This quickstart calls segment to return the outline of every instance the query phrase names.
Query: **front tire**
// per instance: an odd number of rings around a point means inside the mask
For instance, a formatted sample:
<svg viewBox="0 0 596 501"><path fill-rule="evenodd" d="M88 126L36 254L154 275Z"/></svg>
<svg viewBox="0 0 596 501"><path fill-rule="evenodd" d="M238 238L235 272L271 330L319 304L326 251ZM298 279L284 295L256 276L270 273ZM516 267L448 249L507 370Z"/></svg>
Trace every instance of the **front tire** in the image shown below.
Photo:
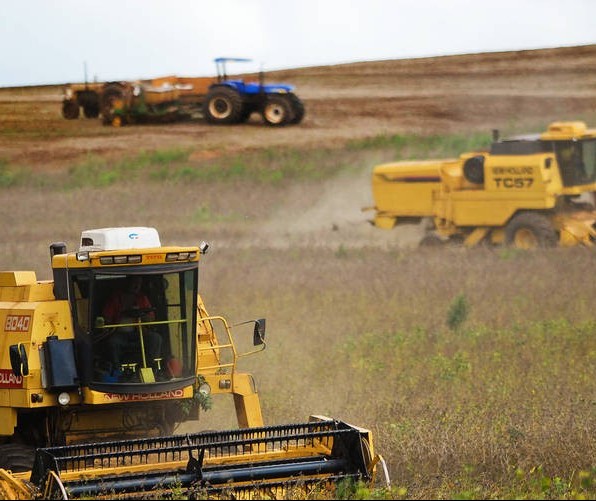
<svg viewBox="0 0 596 501"><path fill-rule="evenodd" d="M556 247L558 240L557 233L549 219L545 216L541 214L529 212L521 212L513 217L505 228L505 241L506 245L521 249L546 248Z"/></svg>
<svg viewBox="0 0 596 501"><path fill-rule="evenodd" d="M35 455L35 449L31 446L14 443L8 443L6 444L0 444L0 468L11 471L14 473L28 471L32 469Z"/></svg>
<svg viewBox="0 0 596 501"><path fill-rule="evenodd" d="M222 87L213 90L208 93L202 106L205 119L208 123L215 124L224 124L226 125L239 123L245 115L243 113L244 109L242 99L238 92L230 88Z"/></svg>
<svg viewBox="0 0 596 501"><path fill-rule="evenodd" d="M267 124L271 126L283 126L291 123L294 117L289 99L284 96L279 96L275 95L267 97L267 98L262 111L262 117Z"/></svg>

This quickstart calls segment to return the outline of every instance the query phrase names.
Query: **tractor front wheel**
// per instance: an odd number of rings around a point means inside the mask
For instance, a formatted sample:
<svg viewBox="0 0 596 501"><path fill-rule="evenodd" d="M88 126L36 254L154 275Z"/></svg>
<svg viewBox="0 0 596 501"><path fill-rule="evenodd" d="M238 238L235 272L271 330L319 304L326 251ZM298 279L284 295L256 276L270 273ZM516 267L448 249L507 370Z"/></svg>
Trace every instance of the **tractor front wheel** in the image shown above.
<svg viewBox="0 0 596 501"><path fill-rule="evenodd" d="M294 116L290 102L286 97L274 95L267 98L262 111L263 120L269 125L274 126L284 126L293 121Z"/></svg>
<svg viewBox="0 0 596 501"><path fill-rule="evenodd" d="M202 106L205 119L208 123L215 124L232 124L239 123L243 117L243 105L242 98L237 91L230 88L221 87L213 90L208 93Z"/></svg>
<svg viewBox="0 0 596 501"><path fill-rule="evenodd" d="M547 217L541 214L528 212L523 212L514 216L505 228L505 243L509 246L522 249L545 248L557 246L558 239L556 231L551 222Z"/></svg>

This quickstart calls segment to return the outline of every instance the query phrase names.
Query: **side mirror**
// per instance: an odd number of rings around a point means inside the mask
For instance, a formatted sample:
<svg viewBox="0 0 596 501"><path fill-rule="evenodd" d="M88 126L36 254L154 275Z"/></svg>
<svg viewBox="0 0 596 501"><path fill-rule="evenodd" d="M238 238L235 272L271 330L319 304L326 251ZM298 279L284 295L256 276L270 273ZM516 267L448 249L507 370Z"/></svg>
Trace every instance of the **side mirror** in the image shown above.
<svg viewBox="0 0 596 501"><path fill-rule="evenodd" d="M548 169L551 167L553 159L550 157L549 157L545 159L545 168Z"/></svg>
<svg viewBox="0 0 596 501"><path fill-rule="evenodd" d="M9 354L11 365L12 371L15 376L25 376L29 375L28 361L26 352L23 344L16 345L11 345L9 348Z"/></svg>
<svg viewBox="0 0 596 501"><path fill-rule="evenodd" d="M255 320L255 325L253 337L253 342L254 346L256 346L264 344L265 334L266 328L266 321L263 317L262 319Z"/></svg>

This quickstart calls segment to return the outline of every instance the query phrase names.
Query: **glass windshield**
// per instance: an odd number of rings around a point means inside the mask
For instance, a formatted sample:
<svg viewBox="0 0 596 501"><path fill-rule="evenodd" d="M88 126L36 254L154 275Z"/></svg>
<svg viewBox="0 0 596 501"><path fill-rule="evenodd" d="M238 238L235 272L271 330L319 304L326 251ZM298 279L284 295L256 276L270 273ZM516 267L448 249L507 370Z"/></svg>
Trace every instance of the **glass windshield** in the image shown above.
<svg viewBox="0 0 596 501"><path fill-rule="evenodd" d="M178 272L140 275L105 273L79 277L74 281L76 317L81 330L87 333L89 340L86 357L91 367L89 378L93 383L112 384L144 384L174 381L194 376L195 339L193 335L195 322L197 270L187 270Z"/></svg>
<svg viewBox="0 0 596 501"><path fill-rule="evenodd" d="M557 141L554 143L557 160L561 169L561 175L564 186L575 186L589 184L596 182L596 139L588 139L590 140L572 141Z"/></svg>

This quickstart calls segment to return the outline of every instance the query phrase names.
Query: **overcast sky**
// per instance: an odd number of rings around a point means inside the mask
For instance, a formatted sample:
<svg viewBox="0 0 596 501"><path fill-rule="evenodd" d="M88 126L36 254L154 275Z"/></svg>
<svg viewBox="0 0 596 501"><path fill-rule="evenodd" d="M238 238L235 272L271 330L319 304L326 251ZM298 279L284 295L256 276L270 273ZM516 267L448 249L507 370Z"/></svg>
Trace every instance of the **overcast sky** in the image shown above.
<svg viewBox="0 0 596 501"><path fill-rule="evenodd" d="M596 0L292 0L0 0L0 87L77 82L84 80L86 67L89 80L130 80L168 75L191 76L211 76L216 70L212 59L219 56L251 58L254 62L232 67L233 72L247 72L375 60L595 44L596 40Z"/></svg>

